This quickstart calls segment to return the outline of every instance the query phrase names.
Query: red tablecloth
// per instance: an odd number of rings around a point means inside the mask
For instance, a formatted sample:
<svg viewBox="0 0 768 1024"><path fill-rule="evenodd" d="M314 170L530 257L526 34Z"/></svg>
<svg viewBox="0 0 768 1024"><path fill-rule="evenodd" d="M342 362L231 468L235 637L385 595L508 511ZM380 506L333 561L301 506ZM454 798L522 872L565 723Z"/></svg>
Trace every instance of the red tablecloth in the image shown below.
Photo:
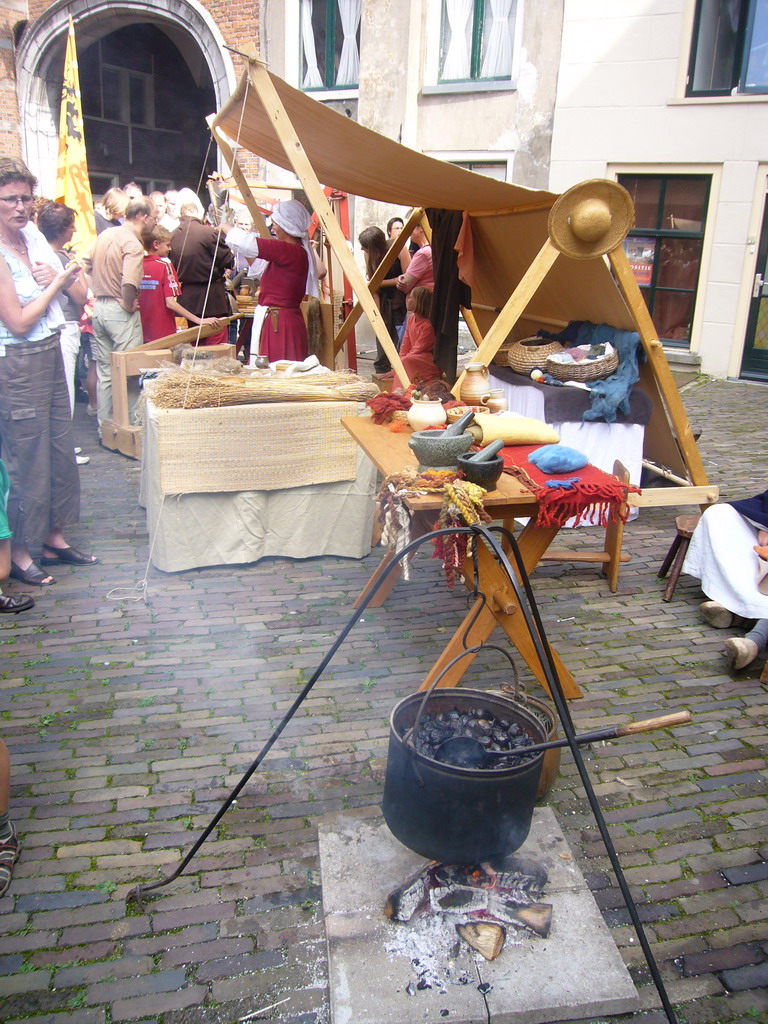
<svg viewBox="0 0 768 1024"><path fill-rule="evenodd" d="M584 515L595 515L598 524L604 526L619 519L626 520L628 509L624 506L629 492L639 493L639 488L622 482L615 476L607 473L590 464L580 469L566 473L548 474L542 472L528 460L528 456L542 445L508 446L500 450L505 464L504 472L513 474L535 493L540 509L535 523L542 527L562 526L573 517L577 526ZM547 486L548 482L565 482L571 481L569 486Z"/></svg>

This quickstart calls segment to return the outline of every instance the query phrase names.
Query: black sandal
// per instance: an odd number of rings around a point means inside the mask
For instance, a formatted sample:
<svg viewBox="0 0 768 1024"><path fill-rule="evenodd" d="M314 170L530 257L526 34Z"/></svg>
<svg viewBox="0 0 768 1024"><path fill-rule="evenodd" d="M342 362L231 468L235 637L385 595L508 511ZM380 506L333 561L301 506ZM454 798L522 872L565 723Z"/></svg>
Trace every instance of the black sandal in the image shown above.
<svg viewBox="0 0 768 1024"><path fill-rule="evenodd" d="M0 595L0 614L5 613L17 613L33 608L35 603L33 599L28 595L8 596L4 596Z"/></svg>
<svg viewBox="0 0 768 1024"><path fill-rule="evenodd" d="M70 546L62 548L54 547L43 544L43 551L44 553L40 560L42 565L66 564L80 566L97 564L99 560L96 556L86 554ZM52 552L56 555L46 555L45 552Z"/></svg>
<svg viewBox="0 0 768 1024"><path fill-rule="evenodd" d="M20 568L15 562L11 561L10 577L20 581L26 585L39 587L52 585L56 581L49 574L43 573L41 569L32 561L29 566L25 569Z"/></svg>

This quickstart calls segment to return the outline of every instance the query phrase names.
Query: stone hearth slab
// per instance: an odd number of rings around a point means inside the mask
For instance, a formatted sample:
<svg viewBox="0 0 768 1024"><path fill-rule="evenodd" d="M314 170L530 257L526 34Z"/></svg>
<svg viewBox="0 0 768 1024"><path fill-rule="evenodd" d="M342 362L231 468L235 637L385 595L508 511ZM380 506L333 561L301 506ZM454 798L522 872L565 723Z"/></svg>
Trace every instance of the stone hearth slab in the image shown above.
<svg viewBox="0 0 768 1024"><path fill-rule="evenodd" d="M504 951L490 963L463 943L458 944L450 922L393 923L382 913L388 893L425 862L395 839L382 819L347 813L326 818L319 826L321 873L329 962L332 1024L471 1024L489 1019L492 1024L535 1024L631 1012L638 1006L637 991L550 808L536 808L529 838L516 854L541 860L550 877L541 901L553 904L552 928L546 940L509 927ZM432 987L416 988L422 978ZM483 995L478 986L491 986Z"/></svg>

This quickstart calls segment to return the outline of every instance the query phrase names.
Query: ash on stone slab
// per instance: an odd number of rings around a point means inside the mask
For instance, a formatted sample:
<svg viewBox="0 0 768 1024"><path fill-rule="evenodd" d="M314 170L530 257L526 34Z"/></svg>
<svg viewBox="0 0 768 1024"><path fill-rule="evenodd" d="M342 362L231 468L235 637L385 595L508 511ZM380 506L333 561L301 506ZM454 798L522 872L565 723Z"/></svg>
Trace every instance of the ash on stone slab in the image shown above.
<svg viewBox="0 0 768 1024"><path fill-rule="evenodd" d="M550 877L542 897L554 905L552 929L546 941L509 927L504 951L490 963L459 940L451 923L435 918L405 925L387 920L383 911L388 893L426 862L396 840L382 820L345 813L324 818L318 827L321 873L329 962L332 1024L468 1024L487 1019L486 1002L491 1024L532 1024L630 1012L638 1006L637 993L621 957L550 808L536 808L529 838L516 855L540 859Z"/></svg>

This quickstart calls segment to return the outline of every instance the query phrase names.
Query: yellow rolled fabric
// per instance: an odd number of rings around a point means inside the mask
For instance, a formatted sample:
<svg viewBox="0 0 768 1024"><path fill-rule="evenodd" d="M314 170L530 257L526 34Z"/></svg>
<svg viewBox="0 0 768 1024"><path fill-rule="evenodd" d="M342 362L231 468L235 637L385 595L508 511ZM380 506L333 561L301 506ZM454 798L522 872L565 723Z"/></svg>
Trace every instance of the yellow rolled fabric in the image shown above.
<svg viewBox="0 0 768 1024"><path fill-rule="evenodd" d="M480 427L482 438L478 443L485 446L496 440L501 440L510 445L541 444L557 443L560 439L559 434L550 426L541 420L520 416L476 414L472 425Z"/></svg>

